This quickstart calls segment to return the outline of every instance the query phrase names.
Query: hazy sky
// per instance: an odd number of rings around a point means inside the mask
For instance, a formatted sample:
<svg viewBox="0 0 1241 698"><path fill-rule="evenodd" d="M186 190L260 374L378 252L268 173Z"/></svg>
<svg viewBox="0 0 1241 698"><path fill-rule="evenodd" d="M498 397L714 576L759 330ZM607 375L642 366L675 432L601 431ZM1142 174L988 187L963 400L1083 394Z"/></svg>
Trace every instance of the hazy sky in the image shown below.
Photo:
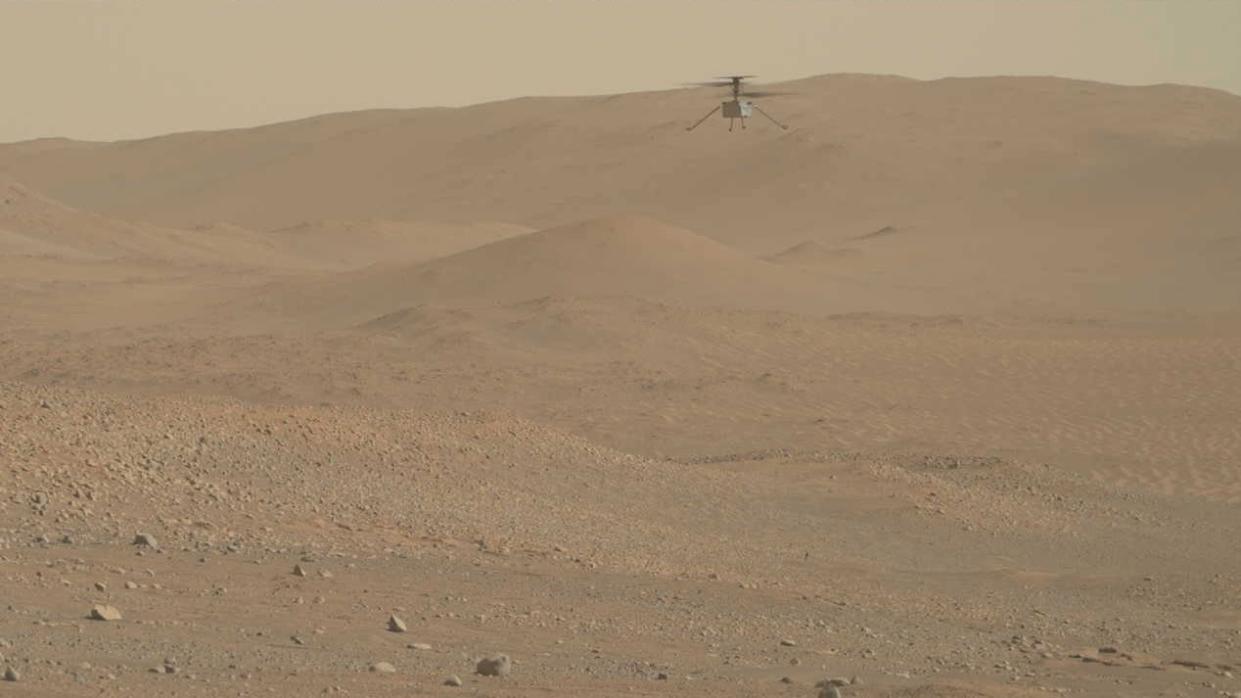
<svg viewBox="0 0 1241 698"><path fill-rule="evenodd" d="M592 94L671 88L680 83L737 71L777 80L834 72L890 73L926 79L951 75L1050 74L1132 84L1175 82L1211 86L1241 93L1241 0L406 0L171 0L119 1L0 0L0 142L54 135L93 139L139 137L172 131L243 126L349 109L463 104L531 94Z"/></svg>

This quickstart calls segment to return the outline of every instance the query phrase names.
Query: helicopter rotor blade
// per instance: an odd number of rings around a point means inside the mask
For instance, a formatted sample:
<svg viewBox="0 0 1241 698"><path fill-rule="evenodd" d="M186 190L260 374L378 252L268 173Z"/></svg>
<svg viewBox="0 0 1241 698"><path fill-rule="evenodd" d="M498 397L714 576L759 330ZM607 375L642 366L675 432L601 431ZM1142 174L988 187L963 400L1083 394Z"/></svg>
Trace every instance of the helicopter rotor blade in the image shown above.
<svg viewBox="0 0 1241 698"><path fill-rule="evenodd" d="M741 93L741 96L758 98L778 96L791 95L796 93L784 91L748 91Z"/></svg>
<svg viewBox="0 0 1241 698"><path fill-rule="evenodd" d="M736 76L720 76L708 81L683 83L688 86L719 86L723 87L732 86L744 80L755 77L754 75L738 75Z"/></svg>

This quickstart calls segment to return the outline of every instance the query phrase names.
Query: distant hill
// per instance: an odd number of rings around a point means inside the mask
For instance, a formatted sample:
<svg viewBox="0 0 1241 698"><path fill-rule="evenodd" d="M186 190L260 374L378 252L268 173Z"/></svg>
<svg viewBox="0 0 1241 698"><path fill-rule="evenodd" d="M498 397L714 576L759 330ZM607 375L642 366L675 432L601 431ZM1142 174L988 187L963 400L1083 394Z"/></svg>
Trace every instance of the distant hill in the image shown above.
<svg viewBox="0 0 1241 698"><path fill-rule="evenodd" d="M768 258L804 242L862 253L837 271L871 296L896 289L901 308L1040 304L1172 309L1232 307L1241 296L1241 97L1210 89L1172 85L1131 87L1046 77L998 77L920 81L890 76L826 75L779 85L792 95L770 98L763 105L793 126L787 133L757 120L744 132L728 133L723 120L686 134L684 127L722 97L719 91L695 89L596 97L527 98L452 109L383 110L330 115L250 129L176 134L134 141L86 144L52 140L0 147L0 169L78 209L124 219L182 228L225 220L255 231L290 230L322 220L463 223L498 221L524 229L543 229L635 211L697 232L752 256ZM445 253L470 246L463 240L441 248ZM314 254L334 254L330 238ZM372 230L365 244L387 245Z"/></svg>
<svg viewBox="0 0 1241 698"><path fill-rule="evenodd" d="M1128 87L1053 78L998 77L920 81L885 76L827 75L779 85L796 94L769 99L764 104L794 127L785 133L756 120L746 132L729 134L721 120L686 134L683 127L721 97L720 91L700 89L575 98L527 98L454 109L386 110L338 114L249 129L187 133L109 144L0 146L0 168L76 208L179 226L223 220L267 230L320 219L495 220L545 227L635 209L742 244L746 237L772 235L788 246L825 226L844 233L922 218L949 201L970 209L994 209L995 198L1061 182L1081 170L1101 171L1119 163L1137 163L1144 152L1241 141L1241 97L1210 89L1176 86Z"/></svg>
<svg viewBox="0 0 1241 698"><path fill-rule="evenodd" d="M119 220L102 215L78 210L35 191L11 178L0 175L0 255L31 256L75 261L130 260L156 260L168 262L254 266L296 266L301 263L293 256L286 254L252 232L235 226L212 226L193 231Z"/></svg>

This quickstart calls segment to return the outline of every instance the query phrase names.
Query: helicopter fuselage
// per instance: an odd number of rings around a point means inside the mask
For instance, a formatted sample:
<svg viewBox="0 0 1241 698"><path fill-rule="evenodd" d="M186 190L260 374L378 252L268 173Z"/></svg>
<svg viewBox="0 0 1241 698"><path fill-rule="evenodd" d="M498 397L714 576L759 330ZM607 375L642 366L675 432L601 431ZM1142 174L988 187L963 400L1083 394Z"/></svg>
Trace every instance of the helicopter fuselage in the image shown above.
<svg viewBox="0 0 1241 698"><path fill-rule="evenodd" d="M748 100L740 99L733 99L722 103L721 110L722 118L733 119L739 118L743 119L750 118L753 112L753 103Z"/></svg>

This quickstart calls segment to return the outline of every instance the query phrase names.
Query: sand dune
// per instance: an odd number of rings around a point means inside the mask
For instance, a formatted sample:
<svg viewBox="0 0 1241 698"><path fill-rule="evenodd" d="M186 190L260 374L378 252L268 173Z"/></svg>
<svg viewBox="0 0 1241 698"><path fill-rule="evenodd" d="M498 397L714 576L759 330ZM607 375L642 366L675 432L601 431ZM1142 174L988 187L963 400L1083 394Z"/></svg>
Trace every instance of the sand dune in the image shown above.
<svg viewBox="0 0 1241 698"><path fill-rule="evenodd" d="M275 244L292 251L321 267L331 269L359 268L373 264L399 261L410 263L441 257L519 234L532 231L522 226L499 223L443 224L384 220L342 221L324 220L302 223L272 231L268 234Z"/></svg>
<svg viewBox="0 0 1241 698"><path fill-rule="evenodd" d="M514 238L426 264L414 270L413 284L426 284L426 294L436 300L518 301L545 296L640 296L741 307L768 303L768 297L789 298L788 288L797 290L799 279L693 232L643 216L627 215L602 218ZM406 269L383 273L373 281L382 284L404 281L408 275Z"/></svg>
<svg viewBox="0 0 1241 698"><path fill-rule="evenodd" d="M631 215L602 218L514 237L424 263L380 266L311 283L295 283L273 292L261 305L284 316L348 324L365 322L410 306L508 304L542 298L601 297L638 298L703 307L763 308L820 312L846 304L824 283L749 256L693 232L643 216Z"/></svg>
<svg viewBox="0 0 1241 698"><path fill-rule="evenodd" d="M840 264L845 260L856 258L862 255L862 251L854 247L830 247L819 242L811 240L802 242L769 257L770 261L780 264L811 269L817 269L828 268Z"/></svg>

